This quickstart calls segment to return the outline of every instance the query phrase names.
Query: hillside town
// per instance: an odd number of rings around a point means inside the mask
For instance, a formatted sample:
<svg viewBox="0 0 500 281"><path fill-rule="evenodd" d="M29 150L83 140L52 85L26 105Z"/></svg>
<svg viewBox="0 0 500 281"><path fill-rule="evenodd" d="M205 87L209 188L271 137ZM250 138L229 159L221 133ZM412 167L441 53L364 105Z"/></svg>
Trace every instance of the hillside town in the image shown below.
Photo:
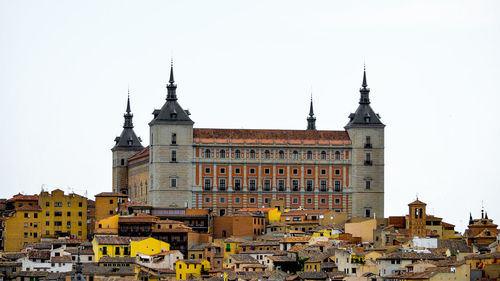
<svg viewBox="0 0 500 281"><path fill-rule="evenodd" d="M326 209L285 208L283 200L272 200L269 204L256 208L242 208L222 217L210 210L175 207L154 207L148 204L129 201L127 195L111 192L102 192L91 199L74 193L66 194L60 189L30 195L20 194L0 201L1 228L0 280L33 281L56 280L134 280L149 281L172 280L374 280L498 280L500 269L499 229L484 209L471 213L467 229L463 234L456 231L454 225L446 222L444 218L427 214L426 203L418 199L408 204L408 213L384 218L349 217L347 213Z"/></svg>

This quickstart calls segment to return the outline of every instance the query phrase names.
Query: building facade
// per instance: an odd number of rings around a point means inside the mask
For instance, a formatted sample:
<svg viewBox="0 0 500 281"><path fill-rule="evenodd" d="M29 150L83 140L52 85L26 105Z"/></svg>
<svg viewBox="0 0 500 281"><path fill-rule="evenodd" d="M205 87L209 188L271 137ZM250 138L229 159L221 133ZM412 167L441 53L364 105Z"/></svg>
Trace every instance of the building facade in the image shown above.
<svg viewBox="0 0 500 281"><path fill-rule="evenodd" d="M133 130L132 117L129 99L122 134L116 138L113 150L113 191L128 194L131 200L150 204L155 207L177 208L181 207L211 209L218 215L229 214L239 209L269 206L272 200L283 200L285 208L327 209L348 213L350 217L384 217L384 125L371 107L365 71L357 110L349 115L349 120L343 131L316 130L312 99L306 130L220 129L194 128L189 111L183 109L178 101L172 66L168 85L166 101L162 108L153 112L153 119L150 123L150 144L145 149Z"/></svg>

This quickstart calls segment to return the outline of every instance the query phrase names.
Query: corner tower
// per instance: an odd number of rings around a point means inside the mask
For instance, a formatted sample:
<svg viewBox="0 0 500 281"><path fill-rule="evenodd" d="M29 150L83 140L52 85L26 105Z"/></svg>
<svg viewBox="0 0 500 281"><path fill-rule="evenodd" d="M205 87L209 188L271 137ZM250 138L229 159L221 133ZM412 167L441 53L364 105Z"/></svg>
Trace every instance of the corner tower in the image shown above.
<svg viewBox="0 0 500 281"><path fill-rule="evenodd" d="M367 86L366 72L364 70L362 86L360 90L360 98L359 105L355 113L349 115L349 121L345 128L352 142L352 167L351 172L352 178L351 187L352 195L351 199L352 213L352 217L384 217L384 130L385 126L380 120L380 116L374 112L370 105L370 100L369 96L370 90Z"/></svg>
<svg viewBox="0 0 500 281"><path fill-rule="evenodd" d="M150 179L150 204L155 207L192 207L192 197L193 175L192 170L193 148L193 126L194 122L189 117L190 113L182 108L177 101L176 91L177 87L175 83L173 69L173 64L171 64L170 77L167 87L167 95L166 102L160 110L154 110L153 115L153 120L149 123L150 129L150 167L149 171Z"/></svg>
<svg viewBox="0 0 500 281"><path fill-rule="evenodd" d="M141 143L141 139L137 137L133 129L133 114L131 113L130 98L128 94L126 112L124 115L124 123L122 132L119 136L115 138L115 146L111 149L113 161L113 178L112 182L113 186L113 192L118 192L124 194L128 194L128 158L144 148Z"/></svg>

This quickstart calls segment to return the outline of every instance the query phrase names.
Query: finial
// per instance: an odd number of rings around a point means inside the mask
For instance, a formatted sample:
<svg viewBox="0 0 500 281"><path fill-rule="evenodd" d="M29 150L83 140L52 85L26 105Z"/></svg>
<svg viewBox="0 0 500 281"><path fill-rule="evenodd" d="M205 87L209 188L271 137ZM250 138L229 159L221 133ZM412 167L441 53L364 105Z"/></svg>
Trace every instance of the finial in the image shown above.
<svg viewBox="0 0 500 281"><path fill-rule="evenodd" d="M128 115L131 111L130 106L130 92L128 88L128 95L127 102L127 106L126 111Z"/></svg>
<svg viewBox="0 0 500 281"><path fill-rule="evenodd" d="M171 84L175 83L174 79L173 68L173 58L171 58L171 69L169 83Z"/></svg>
<svg viewBox="0 0 500 281"><path fill-rule="evenodd" d="M369 85L367 85L366 76L366 68L364 65L364 71L363 78L362 87L365 88Z"/></svg>

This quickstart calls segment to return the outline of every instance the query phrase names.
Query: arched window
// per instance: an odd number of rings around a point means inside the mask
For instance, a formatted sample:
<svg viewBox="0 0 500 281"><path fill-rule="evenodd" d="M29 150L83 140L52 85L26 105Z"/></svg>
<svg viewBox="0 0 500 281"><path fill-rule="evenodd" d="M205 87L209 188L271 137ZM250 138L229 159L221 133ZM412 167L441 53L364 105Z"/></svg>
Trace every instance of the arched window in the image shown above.
<svg viewBox="0 0 500 281"><path fill-rule="evenodd" d="M293 151L292 158L294 160L298 160L298 152L297 151Z"/></svg>
<svg viewBox="0 0 500 281"><path fill-rule="evenodd" d="M220 150L219 154L220 158L224 159L225 157L226 159L226 154L225 150L221 149L223 150Z"/></svg>
<svg viewBox="0 0 500 281"><path fill-rule="evenodd" d="M255 152L256 151L252 150L250 152L250 157L251 159L255 159Z"/></svg>
<svg viewBox="0 0 500 281"><path fill-rule="evenodd" d="M312 151L307 151L307 160L312 160Z"/></svg>
<svg viewBox="0 0 500 281"><path fill-rule="evenodd" d="M211 158L211 153L210 149L206 149L205 152L205 158Z"/></svg>
<svg viewBox="0 0 500 281"><path fill-rule="evenodd" d="M285 151L281 150L279 152L279 159L284 159L284 152Z"/></svg>
<svg viewBox="0 0 500 281"><path fill-rule="evenodd" d="M235 151L235 157L236 159L240 159L241 157L241 153L239 149Z"/></svg>
<svg viewBox="0 0 500 281"><path fill-rule="evenodd" d="M327 155L325 151L322 151L321 154L321 158L322 160L326 160L328 158L326 157Z"/></svg>
<svg viewBox="0 0 500 281"><path fill-rule="evenodd" d="M341 152L337 151L335 153L335 160L340 160L340 153Z"/></svg>
<svg viewBox="0 0 500 281"><path fill-rule="evenodd" d="M270 151L269 150L265 150L264 156L265 154L265 159L269 159L270 157Z"/></svg>

